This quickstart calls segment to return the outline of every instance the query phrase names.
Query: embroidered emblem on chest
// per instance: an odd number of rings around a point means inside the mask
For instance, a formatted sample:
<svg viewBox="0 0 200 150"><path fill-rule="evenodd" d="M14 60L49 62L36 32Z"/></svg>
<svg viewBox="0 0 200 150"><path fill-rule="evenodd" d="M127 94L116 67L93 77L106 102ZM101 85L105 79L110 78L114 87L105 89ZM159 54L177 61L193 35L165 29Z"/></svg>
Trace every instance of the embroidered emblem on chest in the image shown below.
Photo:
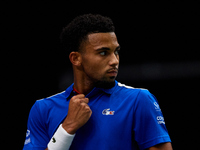
<svg viewBox="0 0 200 150"><path fill-rule="evenodd" d="M116 111L110 111L110 108L106 109L105 108L102 112L103 115L114 115L114 112Z"/></svg>

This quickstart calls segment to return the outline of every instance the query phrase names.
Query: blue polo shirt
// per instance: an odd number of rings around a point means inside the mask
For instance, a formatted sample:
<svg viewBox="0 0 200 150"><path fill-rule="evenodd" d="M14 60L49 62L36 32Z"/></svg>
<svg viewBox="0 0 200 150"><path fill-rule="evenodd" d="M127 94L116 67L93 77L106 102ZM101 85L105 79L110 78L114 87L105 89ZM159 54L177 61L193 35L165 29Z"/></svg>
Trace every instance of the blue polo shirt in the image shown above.
<svg viewBox="0 0 200 150"><path fill-rule="evenodd" d="M89 105L92 111L92 115L88 122L78 130L71 145L70 150L105 150L109 149L122 150L122 149L131 150L145 149L160 143L171 142L170 138L168 134L162 112L155 97L147 90L143 89L137 89L120 83L115 80L115 86L110 89L95 88L85 97L89 98ZM67 116L69 102L71 97L74 96L73 88L73 84L63 92L41 100L36 101L30 112L28 121L26 139L24 145L24 150L44 150L54 133Z"/></svg>

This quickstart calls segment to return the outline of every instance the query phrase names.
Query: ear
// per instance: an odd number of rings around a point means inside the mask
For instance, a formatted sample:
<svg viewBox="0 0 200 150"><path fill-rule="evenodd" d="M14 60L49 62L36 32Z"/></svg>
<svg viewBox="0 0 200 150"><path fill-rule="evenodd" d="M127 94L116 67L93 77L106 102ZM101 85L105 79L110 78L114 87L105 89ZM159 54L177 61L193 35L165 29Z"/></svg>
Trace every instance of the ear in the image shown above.
<svg viewBox="0 0 200 150"><path fill-rule="evenodd" d="M76 66L80 66L81 64L81 59L82 61L81 56L82 55L78 52L73 52L75 51L71 52L69 55L69 58L72 64Z"/></svg>

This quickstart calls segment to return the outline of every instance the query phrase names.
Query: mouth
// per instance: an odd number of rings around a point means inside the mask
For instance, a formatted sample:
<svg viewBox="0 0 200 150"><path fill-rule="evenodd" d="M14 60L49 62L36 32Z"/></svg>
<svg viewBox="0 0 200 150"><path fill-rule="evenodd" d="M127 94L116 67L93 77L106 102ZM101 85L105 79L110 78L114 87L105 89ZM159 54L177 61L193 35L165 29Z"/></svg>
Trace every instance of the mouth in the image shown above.
<svg viewBox="0 0 200 150"><path fill-rule="evenodd" d="M116 77L118 73L118 69L116 68L114 69L109 69L107 72L107 73L109 76L113 76Z"/></svg>

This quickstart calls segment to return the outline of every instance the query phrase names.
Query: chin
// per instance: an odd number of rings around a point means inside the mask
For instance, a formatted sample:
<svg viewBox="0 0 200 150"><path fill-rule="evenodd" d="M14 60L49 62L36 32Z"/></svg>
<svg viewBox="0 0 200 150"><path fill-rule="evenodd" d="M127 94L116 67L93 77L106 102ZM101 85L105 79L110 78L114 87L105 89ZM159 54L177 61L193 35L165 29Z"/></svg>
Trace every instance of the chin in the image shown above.
<svg viewBox="0 0 200 150"><path fill-rule="evenodd" d="M115 77L111 77L108 79L103 79L99 80L96 82L95 83L95 87L109 89L115 86Z"/></svg>

